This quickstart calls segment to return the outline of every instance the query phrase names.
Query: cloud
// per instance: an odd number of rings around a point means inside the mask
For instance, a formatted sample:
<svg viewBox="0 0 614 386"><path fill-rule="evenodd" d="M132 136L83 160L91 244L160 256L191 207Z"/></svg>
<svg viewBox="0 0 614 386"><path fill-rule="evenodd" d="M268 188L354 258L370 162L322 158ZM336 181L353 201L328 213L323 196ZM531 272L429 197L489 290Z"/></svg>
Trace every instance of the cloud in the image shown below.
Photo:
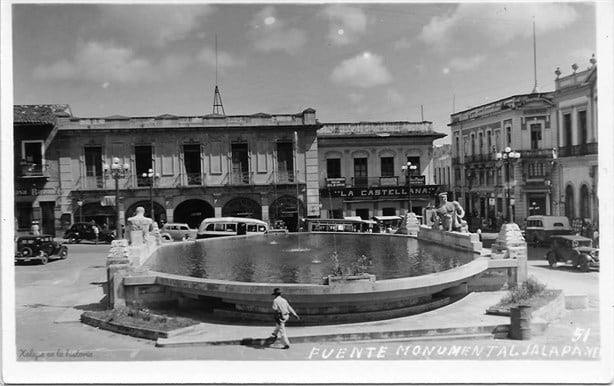
<svg viewBox="0 0 614 386"><path fill-rule="evenodd" d="M291 27L287 27L283 21L277 18L275 8L271 6L267 6L255 15L250 24L251 28L249 36L257 50L267 52L272 52L279 51L294 54L299 52L307 40L305 31Z"/></svg>
<svg viewBox="0 0 614 386"><path fill-rule="evenodd" d="M466 71L474 69L483 63L486 59L486 55L476 55L469 57L456 57L451 60L448 65L448 69L459 71Z"/></svg>
<svg viewBox="0 0 614 386"><path fill-rule="evenodd" d="M411 48L413 44L411 40L410 39L406 37L402 37L394 42L392 47L396 50L401 50Z"/></svg>
<svg viewBox="0 0 614 386"><path fill-rule="evenodd" d="M345 60L336 67L331 74L331 80L336 83L363 88L368 88L389 83L391 79L390 73L384 65L381 57L367 52L365 52L355 57Z"/></svg>
<svg viewBox="0 0 614 386"><path fill-rule="evenodd" d="M223 73L224 69L239 66L245 63L243 60L237 59L230 55L229 53L218 50L217 57L218 67ZM197 56L197 60L205 63L212 67L215 67L216 61L216 54L214 49L207 47L200 51L200 52Z"/></svg>
<svg viewBox="0 0 614 386"><path fill-rule="evenodd" d="M330 23L329 33L328 35L334 44L341 45L345 45L356 41L358 37L364 34L367 28L367 17L360 8L346 5L336 4L324 8L322 14L329 19Z"/></svg>
<svg viewBox="0 0 614 386"><path fill-rule="evenodd" d="M389 88L386 92L386 97L389 103L393 105L399 106L402 105L406 103L406 98L394 88Z"/></svg>
<svg viewBox="0 0 614 386"><path fill-rule="evenodd" d="M104 82L115 81L123 83L135 83L152 76L152 65L148 60L137 57L131 49L115 46L111 43L90 42L78 44L76 55L70 60L63 59L49 65L41 64L36 67L33 74L35 78L42 79L72 80L83 79L98 82Z"/></svg>
<svg viewBox="0 0 614 386"><path fill-rule="evenodd" d="M203 24L202 19L213 12L214 8L208 5L175 5L153 4L141 5L135 4L111 5L107 4L98 6L101 12L100 23L102 29L114 31L124 36L129 36L129 39L135 43L140 42L140 46L151 44L163 47L169 43L182 40L194 33L197 38L203 34L194 32Z"/></svg>
<svg viewBox="0 0 614 386"><path fill-rule="evenodd" d="M565 28L577 19L578 14L572 5L563 3L519 3L509 4L481 3L463 3L451 12L445 15L433 17L427 25L423 27L419 37L423 42L438 49L454 48L463 49L466 44L473 45L478 38L481 45L499 46L517 37L527 37L532 35L532 18L535 17L537 34Z"/></svg>

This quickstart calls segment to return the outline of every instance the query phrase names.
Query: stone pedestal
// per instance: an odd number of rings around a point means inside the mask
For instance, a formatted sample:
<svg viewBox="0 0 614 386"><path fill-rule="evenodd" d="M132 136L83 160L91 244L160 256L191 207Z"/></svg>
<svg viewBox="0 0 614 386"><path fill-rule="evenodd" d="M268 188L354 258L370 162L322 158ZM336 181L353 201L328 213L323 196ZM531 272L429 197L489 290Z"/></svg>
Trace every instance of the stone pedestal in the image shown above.
<svg viewBox="0 0 614 386"><path fill-rule="evenodd" d="M416 236L418 233L420 227L420 223L415 213L411 212L405 216L403 220L397 233L400 234L404 234Z"/></svg>
<svg viewBox="0 0 614 386"><path fill-rule="evenodd" d="M512 287L519 283L523 282L527 280L527 244L518 225L514 223L506 223L508 224L503 224L495 242L491 248L491 254L493 258L512 259L518 260L518 267L515 273L511 272L507 274L514 283L511 282L507 284Z"/></svg>
<svg viewBox="0 0 614 386"><path fill-rule="evenodd" d="M130 263L128 241L124 239L125 240L113 240L111 244L111 248L107 257L107 284L108 308L113 308L125 306L125 298L123 290L123 278L127 276L131 265Z"/></svg>

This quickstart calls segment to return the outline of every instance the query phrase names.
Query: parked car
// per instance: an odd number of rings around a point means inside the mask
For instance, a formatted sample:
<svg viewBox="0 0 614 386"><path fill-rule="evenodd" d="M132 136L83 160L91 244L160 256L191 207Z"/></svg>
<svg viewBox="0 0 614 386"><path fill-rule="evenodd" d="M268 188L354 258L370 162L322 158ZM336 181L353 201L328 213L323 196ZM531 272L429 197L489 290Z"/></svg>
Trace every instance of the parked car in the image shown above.
<svg viewBox="0 0 614 386"><path fill-rule="evenodd" d="M551 235L570 235L574 234L574 230L570 225L568 217L562 216L556 216L534 215L526 218L526 226L524 230L524 237L527 242L536 245L540 245L549 244Z"/></svg>
<svg viewBox="0 0 614 386"><path fill-rule="evenodd" d="M68 248L61 243L54 240L53 236L49 235L29 235L27 236L22 236L17 238L16 243L15 262L19 262L38 261L43 264L46 264L50 258L66 259L68 256Z"/></svg>
<svg viewBox="0 0 614 386"><path fill-rule="evenodd" d="M196 239L197 229L193 229L189 228L188 224L184 223L165 223L160 230L162 238L167 239L165 240L179 241L187 239Z"/></svg>
<svg viewBox="0 0 614 386"><path fill-rule="evenodd" d="M73 224L65 233L64 238L68 240L68 243L78 243L82 240L87 240L96 241L96 235L93 228L94 225L90 222L79 222ZM103 230L98 227L99 230L98 239L99 242L110 242L115 239L113 232L107 230Z"/></svg>
<svg viewBox="0 0 614 386"><path fill-rule="evenodd" d="M558 262L562 262L566 264L570 264L584 271L588 271L590 267L594 267L599 268L599 249L592 247L592 240L583 236L571 235L554 235L550 237L551 242L550 249L546 254L546 258L551 268L555 268Z"/></svg>

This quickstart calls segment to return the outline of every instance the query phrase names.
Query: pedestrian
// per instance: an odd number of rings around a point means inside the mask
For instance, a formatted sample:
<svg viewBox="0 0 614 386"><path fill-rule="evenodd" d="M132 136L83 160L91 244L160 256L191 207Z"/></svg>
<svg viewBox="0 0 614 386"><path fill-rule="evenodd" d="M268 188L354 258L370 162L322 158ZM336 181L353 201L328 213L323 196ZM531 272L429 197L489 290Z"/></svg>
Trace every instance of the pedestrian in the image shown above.
<svg viewBox="0 0 614 386"><path fill-rule="evenodd" d="M593 242L593 247L598 248L599 248L599 232L598 227L599 226L595 225L592 236Z"/></svg>
<svg viewBox="0 0 614 386"><path fill-rule="evenodd" d="M95 239L95 244L98 244L99 238L99 229L94 220L92 220L92 229L94 233Z"/></svg>
<svg viewBox="0 0 614 386"><path fill-rule="evenodd" d="M276 326L272 334L272 338L276 340L280 336L284 345L282 349L289 349L290 347L286 331L285 325L291 314L298 319L301 319L290 305L286 299L281 296L280 288L275 288L272 294L274 297L272 307L274 311L274 315Z"/></svg>

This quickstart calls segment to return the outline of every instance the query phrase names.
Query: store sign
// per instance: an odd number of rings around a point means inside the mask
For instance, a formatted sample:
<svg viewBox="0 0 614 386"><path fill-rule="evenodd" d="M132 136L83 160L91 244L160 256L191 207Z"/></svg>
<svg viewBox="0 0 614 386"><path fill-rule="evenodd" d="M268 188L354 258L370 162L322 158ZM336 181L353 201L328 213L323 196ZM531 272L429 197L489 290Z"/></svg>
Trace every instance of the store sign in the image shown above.
<svg viewBox="0 0 614 386"><path fill-rule="evenodd" d="M425 185L426 181L425 180L425 176L423 175L419 175L421 176L410 176L410 181L411 185Z"/></svg>
<svg viewBox="0 0 614 386"><path fill-rule="evenodd" d="M358 198L362 199L369 198L377 199L382 198L408 198L408 193L407 188L402 186L398 186L394 187L389 187L351 188L323 189L320 194L323 197L331 196L329 197L354 198ZM411 197L435 197L441 185L424 185L420 186L411 186Z"/></svg>
<svg viewBox="0 0 614 386"><path fill-rule="evenodd" d="M49 195L53 195L57 194L57 190L54 188L41 188L41 189L34 187L30 187L32 188L19 188L15 189L15 196L28 196Z"/></svg>
<svg viewBox="0 0 614 386"><path fill-rule="evenodd" d="M326 178L326 185L328 188L335 187L345 187L346 183L346 179L344 178Z"/></svg>

